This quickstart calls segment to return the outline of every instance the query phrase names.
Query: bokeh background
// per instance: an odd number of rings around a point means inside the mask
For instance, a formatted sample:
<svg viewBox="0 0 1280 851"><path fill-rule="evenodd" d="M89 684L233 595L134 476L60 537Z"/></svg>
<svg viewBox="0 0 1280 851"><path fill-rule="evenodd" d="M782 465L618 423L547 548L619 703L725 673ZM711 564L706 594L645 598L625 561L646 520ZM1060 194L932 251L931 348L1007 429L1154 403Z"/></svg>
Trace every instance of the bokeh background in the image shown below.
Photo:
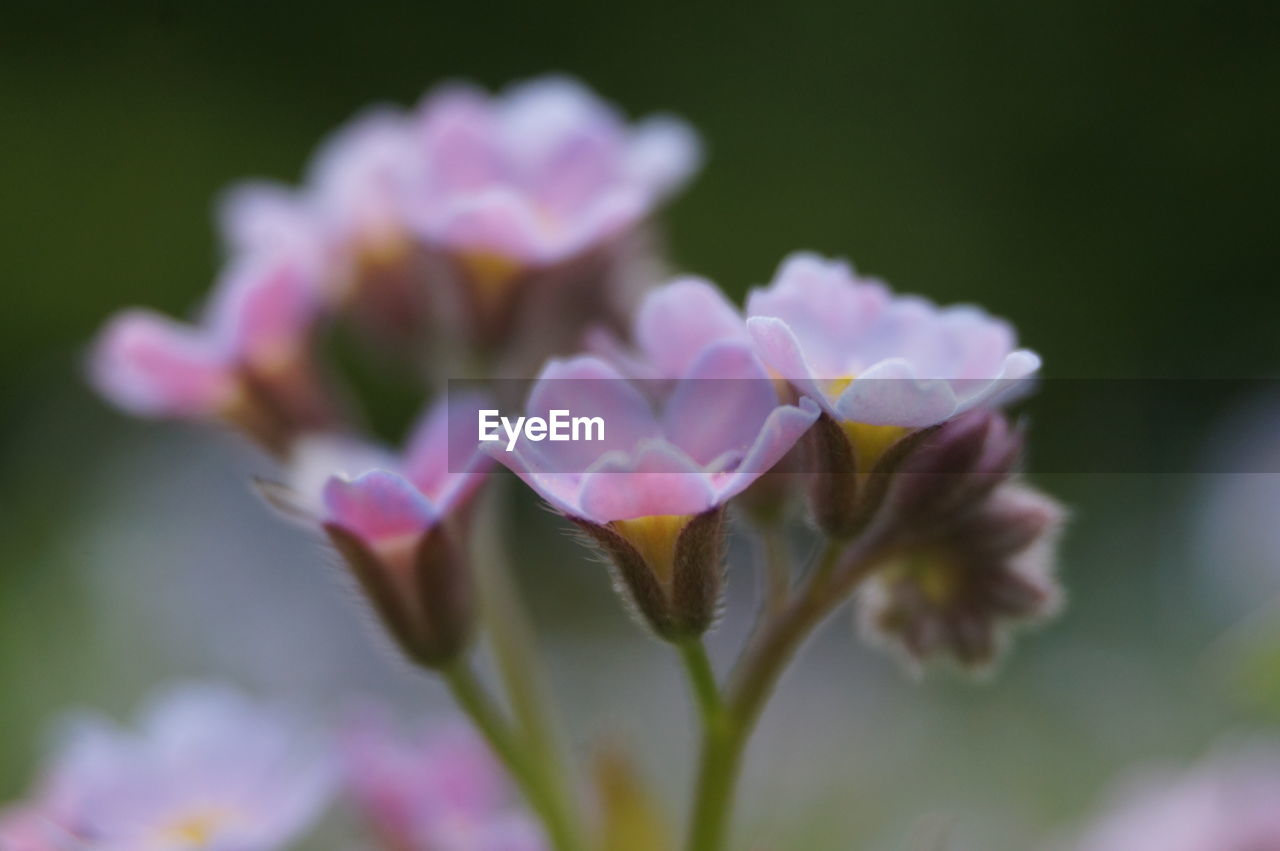
<svg viewBox="0 0 1280 851"><path fill-rule="evenodd" d="M705 135L707 168L665 218L674 264L712 278L736 295L769 278L782 255L799 247L850 257L861 270L942 301L973 301L1013 320L1052 378L1258 378L1280 371L1279 222L1280 218L1280 12L1269 2L909 2L804 4L512 4L8 3L0 14L0 412L0 801L21 794L51 719L66 706L91 705L124 715L151 686L174 677L216 676L330 705L357 691L435 707L440 696L387 661L304 537L268 518L244 484L264 464L233 441L123 419L88 394L79 373L84 344L112 308L143 303L182 315L196 305L219 264L210 207L219 189L245 175L296 179L320 136L372 101L411 103L431 84L460 76L492 86L549 70L573 73L634 115L665 108L685 116ZM750 762L743 819L768 848L926 848L935 833L966 849L1024 851L1085 817L1114 777L1150 760L1184 761L1240 731L1280 734L1265 599L1280 588L1279 540L1268 540L1280 495L1256 477L1070 468L1064 461L1039 480L1074 509L1061 569L1072 600L1062 620L1025 640L990 683L945 676L912 682L885 655L854 640L847 617L833 621L771 707ZM600 569L582 561L548 516L519 503L523 582L530 589L580 750L601 738L644 743L645 767L674 808L682 801L689 744L685 701L664 651L641 640L619 612ZM1254 386L1230 385L1216 405L1190 404L1138 422L1086 397L1030 413L1040 457L1080 458L1100 432L1136 446L1176 429L1175 454L1237 452L1239 470L1279 432L1280 414ZM749 552L734 569L735 605L712 650L726 661L752 602Z"/></svg>

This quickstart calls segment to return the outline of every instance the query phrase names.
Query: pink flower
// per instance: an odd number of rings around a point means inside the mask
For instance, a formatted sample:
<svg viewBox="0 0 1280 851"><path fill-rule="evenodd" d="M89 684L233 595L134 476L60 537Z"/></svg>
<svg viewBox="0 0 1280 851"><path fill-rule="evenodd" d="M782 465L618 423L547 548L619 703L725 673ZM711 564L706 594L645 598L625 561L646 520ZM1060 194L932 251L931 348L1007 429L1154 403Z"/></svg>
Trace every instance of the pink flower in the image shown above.
<svg viewBox="0 0 1280 851"><path fill-rule="evenodd" d="M895 296L879 282L855 278L847 264L801 253L787 257L770 287L753 291L747 302L748 326L764 362L840 422L922 429L980 406L997 404L1039 369L1040 360L1031 350L1016 349L1013 328L972 306L940 308L916 296Z"/></svg>
<svg viewBox="0 0 1280 851"><path fill-rule="evenodd" d="M344 745L347 794L381 840L391 847L408 851L444 849L464 851L539 851L547 847L540 830L527 814L515 804L504 772L482 740L464 725L438 726L409 736L398 734L382 716L370 713L348 731Z"/></svg>
<svg viewBox="0 0 1280 851"><path fill-rule="evenodd" d="M56 825L42 807L32 804L21 804L0 812L0 851L72 851L78 843L67 831Z"/></svg>
<svg viewBox="0 0 1280 851"><path fill-rule="evenodd" d="M198 325L185 325L146 310L128 310L110 320L94 345L90 363L91 378L100 392L121 408L136 415L201 420L223 419L237 424L275 449L291 435L327 421L328 410L311 369L310 339L319 308L313 285L305 270L285 256L258 256L233 264L219 282L210 305Z"/></svg>
<svg viewBox="0 0 1280 851"><path fill-rule="evenodd" d="M1115 794L1107 812L1071 847L1077 851L1269 851L1280 847L1280 748L1268 743L1257 743L1251 748L1224 752L1181 774L1151 774L1133 779Z"/></svg>
<svg viewBox="0 0 1280 851"><path fill-rule="evenodd" d="M705 348L657 408L612 366L590 355L547 364L531 391L526 413L546 419L554 409L604 420L602 440L539 443L521 436L509 453L499 444L486 444L486 449L510 468L551 505L581 526L608 555L635 607L659 636L677 641L708 629L713 619L719 595L723 507L778 462L819 416L817 406L805 399L800 406L780 405L768 374L747 345L725 341Z"/></svg>
<svg viewBox="0 0 1280 851"><path fill-rule="evenodd" d="M630 375L640 378L678 378L691 368L698 355L710 345L727 341L751 344L751 339L740 311L713 283L701 278L689 276L676 279L648 293L640 304L631 333L636 351L631 351L606 329L595 328L588 337L589 348Z"/></svg>
<svg viewBox="0 0 1280 851"><path fill-rule="evenodd" d="M326 141L312 161L304 187L296 191L270 183L250 182L229 193L220 208L221 227L233 251L289 250L316 263L329 297L372 323L380 338L415 339L429 326L441 340L514 353L514 362L541 358L576 338L586 323L615 315L634 288L634 271L651 253L637 236L645 220L697 168L699 146L692 131L674 118L654 117L633 125L578 83L562 78L545 78L520 84L495 97L459 84L438 88L410 113L383 106L361 114Z"/></svg>
<svg viewBox="0 0 1280 851"><path fill-rule="evenodd" d="M303 732L295 718L279 709L255 703L235 692L212 686L194 686L168 692L145 709L137 733L123 731L101 718L84 718L73 725L53 759L30 811L73 840L67 847L112 851L215 849L231 851L271 851L291 846L316 818L329 799L335 778L332 765L319 740ZM29 827L34 816L23 815Z"/></svg>
<svg viewBox="0 0 1280 851"><path fill-rule="evenodd" d="M427 242L475 258L501 258L515 267L550 265L562 262L639 224L697 168L699 157L697 138L685 124L671 117L652 117L633 126L581 84L564 77L547 77L515 85L496 98L463 86L447 86L427 96L414 115L422 165L410 196L410 221Z"/></svg>

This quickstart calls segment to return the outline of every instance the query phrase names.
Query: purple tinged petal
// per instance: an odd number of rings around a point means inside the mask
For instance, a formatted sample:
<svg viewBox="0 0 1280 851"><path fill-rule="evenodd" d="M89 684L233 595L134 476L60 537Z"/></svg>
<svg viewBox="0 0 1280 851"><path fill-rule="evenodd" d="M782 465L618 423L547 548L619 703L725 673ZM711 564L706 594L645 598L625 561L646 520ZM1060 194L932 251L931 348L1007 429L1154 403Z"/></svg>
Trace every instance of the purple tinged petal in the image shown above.
<svg viewBox="0 0 1280 851"><path fill-rule="evenodd" d="M414 155L415 141L411 123L403 111L383 105L366 110L325 140L308 167L308 180L317 215L330 235L340 240L380 245L401 238L405 230L405 207L408 191L418 173L419 161Z"/></svg>
<svg viewBox="0 0 1280 851"><path fill-rule="evenodd" d="M663 377L677 377L683 374L703 350L713 343L721 341L745 341L749 339L743 319L736 308L717 287L703 278L688 277L675 280L649 293L641 304L635 325L636 341L643 354Z"/></svg>
<svg viewBox="0 0 1280 851"><path fill-rule="evenodd" d="M759 436L761 427L778 405L777 393L765 369L748 346L741 343L717 343L705 349L690 366L678 383L664 409L663 432L667 439L687 453L698 463L705 466L728 453L742 458Z"/></svg>
<svg viewBox="0 0 1280 851"><path fill-rule="evenodd" d="M879 362L849 383L834 405L841 420L876 425L894 425L915 428L926 427L945 421L960 412L959 404L951 384L944 379L921 377L911 363L900 357Z"/></svg>
<svg viewBox="0 0 1280 851"><path fill-rule="evenodd" d="M773 372L791 382L802 393L811 398L835 417L835 409L823 386L816 380L795 333L783 320L772 317L752 316L746 322L747 328L755 343L760 357Z"/></svg>
<svg viewBox="0 0 1280 851"><path fill-rule="evenodd" d="M487 96L479 90L463 85L453 84L438 90L426 98L415 111L416 134L421 151L427 163L423 190L434 200L449 193L473 192L486 188L502 180L504 173L496 138L494 120Z"/></svg>
<svg viewBox="0 0 1280 851"><path fill-rule="evenodd" d="M274 365L279 358L291 356L304 341L318 315L320 303L315 283L302 265L291 258L259 256L238 261L220 281L209 309L208 321L211 333L241 361L267 367Z"/></svg>
<svg viewBox="0 0 1280 851"><path fill-rule="evenodd" d="M556 472L547 460L540 455L534 447L538 445L521 439L511 452L507 452L504 445L488 443L482 445L482 452L507 467L553 508L569 516L583 517L579 496L583 472Z"/></svg>
<svg viewBox="0 0 1280 851"><path fill-rule="evenodd" d="M562 154L573 149L583 138L590 137L602 142L612 139L613 147L620 144L624 125L620 116L608 105L579 82L564 76L548 76L527 81L511 87L503 93L498 107L500 132L506 154L525 175L540 174L559 160Z"/></svg>
<svg viewBox="0 0 1280 851"><path fill-rule="evenodd" d="M724 503L741 493L762 475L772 469L805 434L821 414L819 406L810 398L802 398L798 406L786 405L779 406L773 410L758 431L756 439L736 468L729 475L716 475L716 502Z"/></svg>
<svg viewBox="0 0 1280 851"><path fill-rule="evenodd" d="M298 192L284 185L268 181L248 181L236 185L221 195L217 207L217 220L224 239L233 252L296 252L304 254L320 251L322 241L311 210L306 201Z"/></svg>
<svg viewBox="0 0 1280 851"><path fill-rule="evenodd" d="M318 520L324 513L324 488L333 477L350 480L377 469L395 471L399 465L394 455L383 447L373 445L347 435L310 435L297 440L291 451L284 485L295 495L299 506Z"/></svg>
<svg viewBox="0 0 1280 851"><path fill-rule="evenodd" d="M447 514L458 502L467 498L483 483L485 474L492 465L492 459L480 451L478 443L478 412L493 405L485 394L477 392L459 392L450 394L435 404L415 429L407 444L403 466L404 474L421 492L429 497L442 515Z"/></svg>
<svg viewBox="0 0 1280 851"><path fill-rule="evenodd" d="M137 415L200 418L215 415L236 393L237 384L230 366L230 353L197 329L148 311L130 310L118 315L109 322L94 345L90 360L90 377L99 392L121 408Z"/></svg>
<svg viewBox="0 0 1280 851"><path fill-rule="evenodd" d="M534 452L543 462L536 467L542 471L562 473L581 473L606 452L618 450L628 452L644 440L660 436L660 427L648 400L610 364L589 355L565 360L552 360L545 366L530 393L526 411L529 416L547 417L552 410L566 410L573 416L602 417L605 424L603 441L554 442L542 441ZM530 443L522 438L518 444Z"/></svg>
<svg viewBox="0 0 1280 851"><path fill-rule="evenodd" d="M548 256L547 241L543 226L526 198L508 188L496 187L463 196L450 202L431 220L419 223L426 237L460 253L489 253L523 263L539 263Z"/></svg>
<svg viewBox="0 0 1280 851"><path fill-rule="evenodd" d="M805 359L812 369L813 377L825 380L842 378L866 365L855 363L852 355L860 340L879 318L890 302L890 296L883 286L877 282L856 278L847 263L800 252L785 258L770 288L753 290L747 298L747 316L773 317L785 323L804 344Z"/></svg>
<svg viewBox="0 0 1280 851"><path fill-rule="evenodd" d="M583 518L598 523L652 516L689 515L703 512L715 504L715 495L709 476L691 459L677 448L661 441L650 441L641 446L635 454L611 453L583 477L580 502Z"/></svg>
<svg viewBox="0 0 1280 851"><path fill-rule="evenodd" d="M702 161L701 144L695 131L685 122L673 116L659 115L643 120L637 124L627 145L623 168L630 179L637 184L650 187L657 197L663 197L679 188L699 169Z"/></svg>
<svg viewBox="0 0 1280 851"><path fill-rule="evenodd" d="M359 537L372 546L420 534L430 528L437 520L437 514L432 504L407 480L398 474L383 470L374 470L351 480L335 477L326 484L323 495L328 520Z"/></svg>

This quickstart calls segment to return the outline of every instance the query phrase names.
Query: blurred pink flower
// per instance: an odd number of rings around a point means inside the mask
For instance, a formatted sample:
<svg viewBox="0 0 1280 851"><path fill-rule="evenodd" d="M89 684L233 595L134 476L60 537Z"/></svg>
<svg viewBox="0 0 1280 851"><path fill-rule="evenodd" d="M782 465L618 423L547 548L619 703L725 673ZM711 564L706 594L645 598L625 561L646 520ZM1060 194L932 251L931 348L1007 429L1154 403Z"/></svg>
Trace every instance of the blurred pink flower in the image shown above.
<svg viewBox="0 0 1280 851"><path fill-rule="evenodd" d="M580 83L564 77L544 77L516 85L495 97L465 86L446 86L428 95L413 117L421 167L415 170L408 214L414 228L431 244L462 254L501 258L518 267L558 264L640 223L659 202L681 186L699 165L699 146L694 132L680 120L664 116L649 118L633 126Z"/></svg>
<svg viewBox="0 0 1280 851"><path fill-rule="evenodd" d="M660 203L682 185L699 164L699 146L693 131L676 119L659 115L633 125L582 85L564 77L547 77L521 83L496 96L457 83L434 90L411 112L383 106L367 110L329 137L314 157L301 190L261 181L244 183L224 196L219 215L223 235L233 252L285 249L315 261L331 299L374 321L377 329L417 335L429 317L437 335L466 337L484 347L529 348L538 359L579 333L583 324L613 315L648 247L625 245ZM537 320L518 321L520 313L537 313Z"/></svg>
<svg viewBox="0 0 1280 851"><path fill-rule="evenodd" d="M940 308L916 296L895 296L880 282L856 278L847 264L799 252L785 259L770 287L753 291L747 300L748 327L766 364L822 406L836 421L873 425L918 428L935 425L976 407L997 404L1039 369L1040 358L1027 349L1016 349L1013 328L977 308L966 306Z"/></svg>
<svg viewBox="0 0 1280 851"><path fill-rule="evenodd" d="M1202 764L1180 774L1148 774L1129 781L1113 797L1108 809L1071 848L1075 851L1272 851L1280 848L1280 746L1259 742L1215 755Z"/></svg>
<svg viewBox="0 0 1280 851"><path fill-rule="evenodd" d="M296 718L277 708L256 703L233 691L213 686L188 686L164 694L144 710L137 734L124 731L99 718L81 718L72 725L46 771L43 784L25 810L19 810L19 828L29 831L41 820L72 839L68 847L110 851L182 851L186 849L216 849L228 851L271 851L291 846L321 813L333 790L336 769L321 739L304 732Z"/></svg>
<svg viewBox="0 0 1280 851"><path fill-rule="evenodd" d="M33 804L21 804L0 812L0 851L72 851L78 843L63 829L54 824L41 807Z"/></svg>
<svg viewBox="0 0 1280 851"><path fill-rule="evenodd" d="M347 794L384 844L395 851L539 851L547 846L536 823L515 805L504 772L480 737L463 725L440 726L410 735L399 734L381 714L367 713L346 732L344 751Z"/></svg>
<svg viewBox="0 0 1280 851"><path fill-rule="evenodd" d="M295 432L326 422L329 411L312 371L310 341L320 307L312 280L305 269L285 255L256 255L232 264L218 283L210 304L198 325L186 325L145 310L126 310L109 321L92 349L90 375L99 391L119 407L135 415L203 420L222 419L233 422L274 447Z"/></svg>

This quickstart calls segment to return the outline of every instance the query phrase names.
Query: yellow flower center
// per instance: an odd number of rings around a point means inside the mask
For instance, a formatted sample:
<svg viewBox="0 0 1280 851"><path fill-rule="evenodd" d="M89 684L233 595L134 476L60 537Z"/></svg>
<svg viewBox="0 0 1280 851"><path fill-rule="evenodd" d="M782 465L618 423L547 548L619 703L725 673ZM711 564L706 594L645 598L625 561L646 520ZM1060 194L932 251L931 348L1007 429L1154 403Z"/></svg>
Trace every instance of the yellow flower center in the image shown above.
<svg viewBox="0 0 1280 851"><path fill-rule="evenodd" d="M841 424L854 449L858 473L864 475L869 472L889 448L908 433L909 429L901 426L887 425L873 425L844 420ZM855 379L857 375L852 374L827 381L828 394L837 398Z"/></svg>
<svg viewBox="0 0 1280 851"><path fill-rule="evenodd" d="M460 259L462 267L476 290L477 300L488 309L494 307L506 297L512 284L523 268L522 263L502 254L489 251L471 251L461 254Z"/></svg>
<svg viewBox="0 0 1280 851"><path fill-rule="evenodd" d="M669 586L674 570L676 546L680 534L692 519L692 515L653 515L633 519L613 521L611 525L615 531L633 545L664 587Z"/></svg>
<svg viewBox="0 0 1280 851"><path fill-rule="evenodd" d="M219 809L205 809L189 813L162 828L159 834L159 839L166 844L178 843L195 848L205 847L214 839L220 830L229 820L231 814Z"/></svg>
<svg viewBox="0 0 1280 851"><path fill-rule="evenodd" d="M960 572L945 558L935 554L919 553L906 558L885 574L890 581L913 584L928 602L937 607L944 607L956 597L960 587Z"/></svg>

